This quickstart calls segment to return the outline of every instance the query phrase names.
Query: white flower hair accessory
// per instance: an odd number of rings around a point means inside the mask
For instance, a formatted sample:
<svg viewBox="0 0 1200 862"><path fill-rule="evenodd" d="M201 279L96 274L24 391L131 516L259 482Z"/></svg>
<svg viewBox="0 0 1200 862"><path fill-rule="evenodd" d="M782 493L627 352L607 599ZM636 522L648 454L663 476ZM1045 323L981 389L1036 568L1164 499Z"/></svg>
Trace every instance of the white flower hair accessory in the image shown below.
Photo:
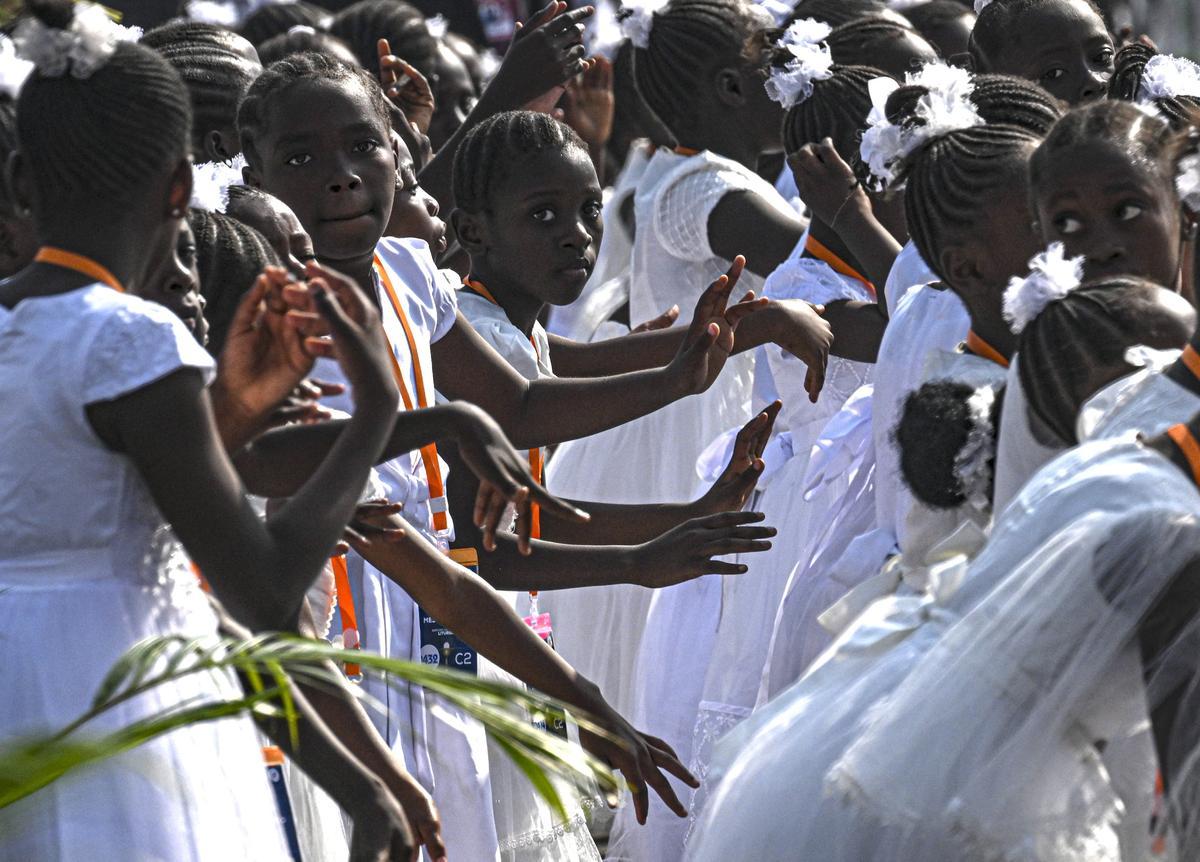
<svg viewBox="0 0 1200 862"><path fill-rule="evenodd" d="M185 5L185 11L188 19L199 22L232 29L238 27L242 17L238 9L230 3L213 0L190 0Z"/></svg>
<svg viewBox="0 0 1200 862"><path fill-rule="evenodd" d="M833 30L828 24L811 19L798 19L789 26L777 43L778 47L790 53L791 57L783 67L772 69L765 84L768 95L786 110L810 97L816 81L825 80L831 77L833 61L830 51L824 41Z"/></svg>
<svg viewBox="0 0 1200 862"><path fill-rule="evenodd" d="M663 10L668 4L669 0L629 0L623 3L618 15L620 20L622 33L628 38L635 47L643 49L648 48L654 15Z"/></svg>
<svg viewBox="0 0 1200 862"><path fill-rule="evenodd" d="M1145 103L1165 99L1185 96L1200 97L1200 66L1185 58L1159 54L1149 59L1144 67L1136 95L1136 102Z"/></svg>
<svg viewBox="0 0 1200 862"><path fill-rule="evenodd" d="M69 71L74 78L86 79L106 63L121 42L137 41L142 36L142 29L134 27L123 27L114 22L102 6L89 2L77 2L70 26L66 30L50 27L30 15L20 22L14 32L13 39L17 55L31 62L41 74L50 77L60 77Z"/></svg>
<svg viewBox="0 0 1200 862"><path fill-rule="evenodd" d="M1193 153L1181 159L1178 166L1175 182L1176 190L1182 204L1193 214L1200 214L1200 153Z"/></svg>
<svg viewBox="0 0 1200 862"><path fill-rule="evenodd" d="M977 15L981 14L986 7L992 4L993 0L975 0L974 5L974 10Z"/></svg>
<svg viewBox="0 0 1200 862"><path fill-rule="evenodd" d="M992 465L996 452L996 436L991 416L996 394L992 387L986 386L975 391L968 399L966 404L970 419L970 426L965 444L955 457L953 473L961 488L967 503L979 511L987 511L991 506Z"/></svg>
<svg viewBox="0 0 1200 862"><path fill-rule="evenodd" d="M22 85L34 68L33 64L27 60L18 57L15 45L7 36L0 34L0 91L15 101Z"/></svg>
<svg viewBox="0 0 1200 862"><path fill-rule="evenodd" d="M887 119L885 108L887 99L899 85L889 79L877 79L868 84L873 107L868 117L868 128L864 133L859 153L878 182L888 186L895 182L897 164L927 141L952 131L983 125L983 120L971 99L974 85L969 71L939 62L926 64L918 73L906 75L906 85L923 87L928 91L919 98L913 114L914 121L898 127Z"/></svg>
<svg viewBox="0 0 1200 862"><path fill-rule="evenodd" d="M1019 334L1050 304L1060 300L1080 286L1083 275L1083 257L1066 258L1063 243L1053 243L1047 250L1034 256L1029 263L1030 273L1026 278L1011 278L1003 299L1003 316L1010 324L1014 333Z"/></svg>
<svg viewBox="0 0 1200 862"><path fill-rule="evenodd" d="M225 212L229 198L229 186L243 183L242 170L247 164L243 155L239 154L228 162L210 162L193 165L193 189L189 206L193 209L199 209L214 212Z"/></svg>

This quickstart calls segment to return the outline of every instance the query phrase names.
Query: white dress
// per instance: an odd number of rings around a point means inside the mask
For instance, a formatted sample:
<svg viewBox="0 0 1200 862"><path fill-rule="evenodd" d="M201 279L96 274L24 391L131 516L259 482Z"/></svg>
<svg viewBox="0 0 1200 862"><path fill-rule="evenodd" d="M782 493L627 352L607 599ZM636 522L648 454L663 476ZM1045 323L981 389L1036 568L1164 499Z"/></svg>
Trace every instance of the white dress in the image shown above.
<svg viewBox="0 0 1200 862"><path fill-rule="evenodd" d="M6 692L0 703L0 741L61 728L87 710L102 678L125 651L144 638L168 634L194 638L215 636L218 624L187 562L130 459L105 447L86 419L85 406L130 394L182 368L196 368L211 378L213 362L169 310L98 284L61 294L24 299L11 310L0 309L0 400L7 414L0 426L0 672ZM32 860L279 860L288 858L256 733L249 718L235 718L179 729L139 748L68 775L0 813L0 861L21 862ZM233 676L198 675L156 688L89 725L93 732L111 732L186 701L240 697Z"/></svg>
<svg viewBox="0 0 1200 862"><path fill-rule="evenodd" d="M537 795L528 779L497 745L489 742L493 804L502 859L507 862L599 862L599 852L588 831L585 814L573 789L557 784L570 816L565 822ZM530 380L553 376L546 331L535 321L531 341L507 317L500 307L468 290L460 290L458 301L459 310L484 340L500 353L518 373ZM529 593L513 591L499 592L522 617L530 615L531 605ZM516 685L520 682L480 656L480 676ZM552 614L556 640L562 627Z"/></svg>
<svg viewBox="0 0 1200 862"><path fill-rule="evenodd" d="M1045 464L1066 448L1066 444L1056 441L1053 433L1030 412L1019 374L1020 354L1013 356L1008 370L1001 413L1002 417L997 443L994 489L994 511L999 514L1019 493L1025 482Z"/></svg>
<svg viewBox="0 0 1200 862"><path fill-rule="evenodd" d="M923 286L912 289L897 307L886 331L877 364L870 414L874 466L871 488L851 496L810 560L797 561L773 625L772 640L762 672L759 703L766 702L796 680L829 644L832 635L871 600L897 588L902 569L880 572L888 556L899 550L907 556L910 569L923 572L925 551L953 533L959 522L959 515L936 512L917 504L899 474L899 458L891 437L906 396L926 380L946 377L980 384L997 378L1003 371L988 361L940 347L948 341L956 345L965 335L954 319L962 305L952 293ZM821 617L839 598L838 591L858 594L852 609L836 614L834 625ZM869 499L858 500L870 492L874 505L874 528L870 527ZM909 578L918 584L920 574ZM815 592L814 584L826 586ZM950 333L961 332L954 341Z"/></svg>
<svg viewBox="0 0 1200 862"><path fill-rule="evenodd" d="M771 631L788 579L798 559L809 559L816 539L830 513L846 493L858 470L854 456L829 471L829 478L811 489L806 480L813 452L826 452L831 445L824 432L829 421L870 377L872 365L830 356L824 388L814 405L803 388L808 366L771 344L763 348L783 402L782 415L789 434L790 457L778 469L756 505L777 532L770 550L744 559L751 568L747 576L717 579L721 589L718 628L695 720L691 772L703 781L713 743L749 714L757 699L760 671L765 662ZM847 300L870 302L874 298L861 282L839 274L822 261L803 257L803 241L788 260L767 279L763 293L773 300L801 300L816 304Z"/></svg>
<svg viewBox="0 0 1200 862"><path fill-rule="evenodd" d="M541 596L541 607L562 623L562 636L556 636L556 647L565 660L600 687L613 708L626 717L632 713L636 659L653 591L636 585L622 584L576 590L561 590ZM546 477L548 490L565 498L610 503L658 503L655 487L672 500L686 500L694 489L695 476L667 448L649 448L646 425L648 418L560 445L546 463ZM645 196L670 174L674 165L661 150L654 152L641 171L633 193ZM624 272L614 277L621 282L622 302L628 301L632 248L625 250ZM593 334L595 339L620 336L617 324L608 320ZM645 461L665 456L669 459L654 472L653 484L646 479ZM690 319L690 309L681 303L681 319ZM619 256L604 257L617 268ZM630 452L639 452L636 463L627 459ZM616 207L608 206L606 214L615 217ZM601 248L603 253L610 239L606 236ZM684 472L680 475L667 475L671 470Z"/></svg>
<svg viewBox="0 0 1200 862"><path fill-rule="evenodd" d="M449 858L499 862L499 839L493 811L487 734L482 725L455 707L426 698L422 687L390 683L378 675L367 675L363 686L384 708L370 712L378 730L412 775L431 793L441 814ZM409 322L419 354L428 405L436 402L430 348L456 324L457 279L437 269L426 245L422 240L385 238L377 245L377 254L386 267ZM421 642L418 607L409 594L369 564L351 553L348 565L363 649L397 658L420 661ZM413 450L376 468L391 501L404 504L402 515L413 528L412 541L427 541L444 550L450 537L436 535L432 530L428 481L419 451ZM416 404L414 373L407 339L382 286L376 287L385 333ZM323 380L343 381L337 364L322 359L314 375ZM327 400L331 406L351 413L354 407L347 396ZM448 467L441 462L443 479Z"/></svg>
<svg viewBox="0 0 1200 862"><path fill-rule="evenodd" d="M736 191L756 194L790 218L795 214L772 186L741 165L706 151L690 157L659 149L647 171L663 166L665 174L652 189L638 191L635 201L637 232L634 245L631 288L631 320L645 320L675 303L681 307L680 325L687 325L700 293L730 266L713 252L708 239L708 218L724 195ZM732 358L708 392L679 401L623 427L623 441L590 469L605 475L611 489L625 488L631 502L683 502L695 496L697 481L695 467L706 446L723 432L750 420L753 355L749 351ZM651 600L636 666L633 722L669 742L684 763L689 762L697 708L719 617L720 577L708 577L656 591ZM680 857L687 825L652 794L647 825L637 826L630 805L618 811L609 844L609 858L667 862ZM734 292L762 291L763 279L746 270ZM683 783L670 779L679 794L690 793Z"/></svg>
<svg viewBox="0 0 1200 862"><path fill-rule="evenodd" d="M694 860L761 859L884 860L1114 860L1123 807L1091 743L1134 733L1148 718L1132 625L1173 573L1200 551L1200 499L1188 477L1160 456L1135 443L1104 441L1072 449L1041 470L995 525L990 542L965 571L960 561L939 566L926 597L894 596L875 602L803 678L749 724L691 845ZM1097 579L1110 573L1115 602L1107 603L1097 590ZM1131 764L1147 784L1153 779L1154 762Z"/></svg>

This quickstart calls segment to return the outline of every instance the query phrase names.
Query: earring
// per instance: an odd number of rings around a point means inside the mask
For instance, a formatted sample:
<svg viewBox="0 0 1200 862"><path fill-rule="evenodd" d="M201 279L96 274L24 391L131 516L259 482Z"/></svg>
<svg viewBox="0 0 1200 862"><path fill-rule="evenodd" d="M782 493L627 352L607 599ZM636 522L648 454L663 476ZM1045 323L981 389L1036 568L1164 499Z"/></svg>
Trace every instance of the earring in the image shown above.
<svg viewBox="0 0 1200 862"><path fill-rule="evenodd" d="M183 209L177 207L173 207L169 214L174 218L178 219L183 217L184 213Z"/></svg>

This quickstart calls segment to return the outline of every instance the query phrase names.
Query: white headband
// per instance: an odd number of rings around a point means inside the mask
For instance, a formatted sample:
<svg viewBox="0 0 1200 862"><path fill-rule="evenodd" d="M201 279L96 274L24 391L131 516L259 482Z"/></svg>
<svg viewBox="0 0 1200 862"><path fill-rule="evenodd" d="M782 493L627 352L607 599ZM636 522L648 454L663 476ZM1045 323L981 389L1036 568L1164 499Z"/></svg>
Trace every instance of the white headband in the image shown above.
<svg viewBox="0 0 1200 862"><path fill-rule="evenodd" d="M635 47L644 49L648 47L650 34L653 24L653 17L668 5L669 0L626 0L622 5L620 16L621 30L625 37L629 39Z"/></svg>
<svg viewBox="0 0 1200 862"><path fill-rule="evenodd" d="M966 442L954 459L953 475L959 483L967 503L980 511L985 511L991 507L990 489L992 480L992 464L996 451L996 436L991 417L995 394L992 387L986 386L975 391L967 400L967 407L971 420L971 424Z"/></svg>
<svg viewBox="0 0 1200 862"><path fill-rule="evenodd" d="M971 100L973 81L969 71L939 62L926 64L918 73L906 75L906 84L924 87L927 91L917 102L914 118L923 122L897 126L888 120L885 110L887 99L900 86L890 78L876 79L868 84L873 107L868 117L868 128L864 133L859 153L874 177L886 186L895 182L897 165L907 156L927 141L952 131L983 125L984 121Z"/></svg>
<svg viewBox="0 0 1200 862"><path fill-rule="evenodd" d="M824 41L833 30L828 24L811 19L798 19L789 26L777 44L779 48L787 50L792 56L782 68L772 68L765 85L768 96L788 109L812 96L815 81L825 80L831 77L833 61L828 47Z"/></svg>
<svg viewBox="0 0 1200 862"><path fill-rule="evenodd" d="M74 13L70 26L65 30L47 26L35 17L25 17L14 31L13 40L18 56L31 62L41 74L47 77L60 77L69 71L74 78L86 79L103 66L114 53L121 42L137 41L142 33L140 28L119 26L107 13L103 7L90 2L78 2L74 7Z"/></svg>
<svg viewBox="0 0 1200 862"><path fill-rule="evenodd" d="M1019 334L1050 304L1060 300L1080 286L1083 275L1083 256L1066 259L1063 243L1053 243L1046 251L1034 256L1029 263L1030 273L1026 278L1011 278L1003 300L1003 315L1010 324L1014 333Z"/></svg>

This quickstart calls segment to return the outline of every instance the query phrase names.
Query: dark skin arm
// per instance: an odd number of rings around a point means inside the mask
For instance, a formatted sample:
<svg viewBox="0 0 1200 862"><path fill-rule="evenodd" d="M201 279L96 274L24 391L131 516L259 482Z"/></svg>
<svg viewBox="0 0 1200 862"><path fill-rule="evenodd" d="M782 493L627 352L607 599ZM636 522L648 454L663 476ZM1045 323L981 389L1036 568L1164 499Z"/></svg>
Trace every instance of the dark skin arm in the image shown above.
<svg viewBox="0 0 1200 862"><path fill-rule="evenodd" d="M317 288L321 307L329 321L345 367L362 405L359 412L313 476L279 512L264 524L253 511L223 446L200 372L183 368L133 393L88 407L88 418L102 441L131 458L162 514L233 616L256 631L293 629L305 593L353 513L369 469L385 440L398 395L389 375L377 317L373 329L362 330L350 322L323 288Z"/></svg>
<svg viewBox="0 0 1200 862"><path fill-rule="evenodd" d="M749 191L731 191L723 196L710 213L708 221L708 236L711 250L720 257L731 260L737 254L745 255L747 268L764 279L789 257L802 237L807 226L799 216L785 213L773 206L761 196Z"/></svg>
<svg viewBox="0 0 1200 862"><path fill-rule="evenodd" d="M436 388L448 398L465 400L480 407L497 421L517 448L526 449L590 435L644 416L684 396L704 391L713 382L733 348L735 328L752 307L725 308L741 267L736 267L709 287L702 302L707 302L706 322L685 342L670 364L658 369L584 380L564 378L527 381L511 368L472 328L461 315L446 336L431 346Z"/></svg>

